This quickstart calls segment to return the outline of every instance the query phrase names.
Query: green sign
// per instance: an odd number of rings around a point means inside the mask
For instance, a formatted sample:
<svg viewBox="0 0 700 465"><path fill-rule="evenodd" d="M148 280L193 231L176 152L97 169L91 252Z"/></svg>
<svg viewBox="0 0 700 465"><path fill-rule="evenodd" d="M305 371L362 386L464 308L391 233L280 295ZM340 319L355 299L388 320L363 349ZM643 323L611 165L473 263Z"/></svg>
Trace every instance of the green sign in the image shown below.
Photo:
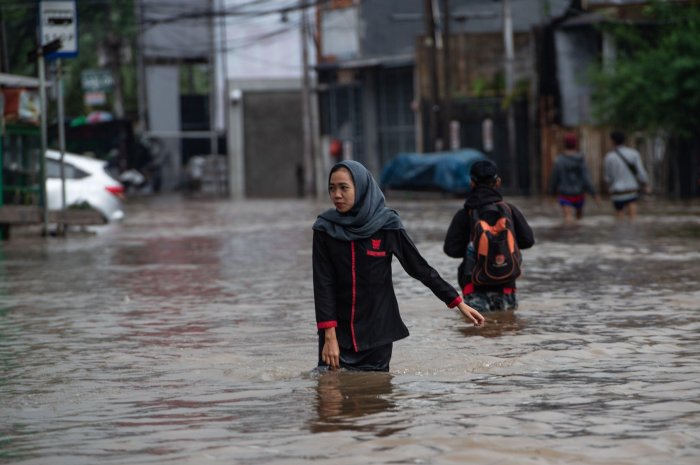
<svg viewBox="0 0 700 465"><path fill-rule="evenodd" d="M81 74L81 84L84 91L91 92L95 92L99 91L104 92L111 91L114 85L114 81L111 72L108 70L101 70L97 69L95 70L84 70Z"/></svg>

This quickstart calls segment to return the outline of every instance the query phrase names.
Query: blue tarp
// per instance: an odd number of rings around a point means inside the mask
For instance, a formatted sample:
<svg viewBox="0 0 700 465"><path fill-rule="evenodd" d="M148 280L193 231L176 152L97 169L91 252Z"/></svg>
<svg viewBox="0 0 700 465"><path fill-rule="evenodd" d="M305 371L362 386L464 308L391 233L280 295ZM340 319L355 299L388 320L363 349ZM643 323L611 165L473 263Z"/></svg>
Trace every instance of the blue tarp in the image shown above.
<svg viewBox="0 0 700 465"><path fill-rule="evenodd" d="M380 183L383 189L434 191L439 191L462 194L470 191L470 178L469 174L472 164L479 160L488 158L478 150L470 149L463 149L457 151L426 153L402 153L392 160L384 169L381 174Z"/></svg>

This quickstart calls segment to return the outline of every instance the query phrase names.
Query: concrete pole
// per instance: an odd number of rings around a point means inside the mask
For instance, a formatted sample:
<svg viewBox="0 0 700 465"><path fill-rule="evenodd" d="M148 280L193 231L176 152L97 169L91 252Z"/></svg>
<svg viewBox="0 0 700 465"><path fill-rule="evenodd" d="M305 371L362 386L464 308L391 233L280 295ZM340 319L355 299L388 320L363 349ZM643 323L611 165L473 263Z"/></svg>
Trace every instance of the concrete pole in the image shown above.
<svg viewBox="0 0 700 465"><path fill-rule="evenodd" d="M317 193L315 177L316 166L315 157L315 146L312 131L313 126L311 115L311 97L308 49L308 19L304 0L300 0L301 28L302 66L303 66L302 89L302 117L303 139L304 193Z"/></svg>
<svg viewBox="0 0 700 465"><path fill-rule="evenodd" d="M61 214L63 219L66 213L66 184L64 159L66 150L65 145L64 96L63 92L62 71L62 60L58 58L56 65L56 78L57 94L58 116L58 130L60 157L61 194ZM58 232L61 236L66 234L66 224L61 220L58 225Z"/></svg>
<svg viewBox="0 0 700 465"><path fill-rule="evenodd" d="M229 197L235 201L245 200L245 159L244 102L244 93L239 89L234 86L229 85L229 94L227 97L227 110L229 114L227 137L227 144L228 154L230 158L228 167L229 171Z"/></svg>
<svg viewBox="0 0 700 465"><path fill-rule="evenodd" d="M136 51L137 73L136 79L137 89L137 105L139 128L141 135L147 131L146 94L145 77L143 51L143 29L142 25L143 15L143 2L139 0L134 2L134 11L137 27L137 35L136 40L137 44Z"/></svg>
<svg viewBox="0 0 700 465"><path fill-rule="evenodd" d="M221 40L221 49L220 53L221 59L221 70L223 82L223 97L220 102L223 120L225 151L226 170L225 183L222 187L221 191L222 197L230 196L231 188L230 170L231 160L231 156L228 146L228 131L230 127L230 104L229 69L229 61L227 41L228 41L227 29L228 25L228 18L225 14L225 0L221 0L222 22L219 33L219 37Z"/></svg>
<svg viewBox="0 0 700 465"><path fill-rule="evenodd" d="M515 118L513 105L514 77L514 53L513 32L511 6L511 0L503 0L503 16L502 21L505 56L505 64L506 98L510 100L507 110L508 161L509 165L510 184L513 191L517 192L519 188L517 164Z"/></svg>
<svg viewBox="0 0 700 465"><path fill-rule="evenodd" d="M209 126L210 136L210 152L213 156L218 153L217 127L216 123L217 117L217 97L218 81L216 61L217 60L216 39L216 27L215 23L216 9L216 0L210 0L210 23L211 43L209 63L210 84L209 95L210 108L209 115L210 122Z"/></svg>
<svg viewBox="0 0 700 465"><path fill-rule="evenodd" d="M444 21L443 28L443 80L444 84L443 117L442 125L443 131L442 138L447 149L453 149L451 142L451 129L453 126L451 125L452 93L451 67L450 30L451 15L450 0L443 0L443 6Z"/></svg>
<svg viewBox="0 0 700 465"><path fill-rule="evenodd" d="M108 32L105 41L106 49L108 57L108 65L112 75L113 83L113 110L114 114L117 119L123 119L125 114L123 92L123 85L121 77L121 48L122 42L120 34L116 31L114 31L110 20L108 20ZM112 7L111 2L106 3L107 13L107 17L111 19L112 11Z"/></svg>
<svg viewBox="0 0 700 465"><path fill-rule="evenodd" d="M49 234L48 207L48 203L46 185L46 152L48 147L47 120L48 107L47 103L46 88L45 58L42 47L38 47L38 66L40 91L41 113L40 126L41 124L41 147L40 162L41 170L40 183L41 195L43 203L42 215L43 219L43 235L45 236Z"/></svg>
<svg viewBox="0 0 700 465"><path fill-rule="evenodd" d="M425 36L426 43L424 44L427 56L427 71L425 74L429 82L428 115L428 131L427 140L428 144L426 148L430 152L434 151L440 147L439 139L439 114L440 108L438 100L439 96L438 81L438 76L436 58L436 47L435 24L433 5L432 0L424 0L424 7L425 25L426 29Z"/></svg>

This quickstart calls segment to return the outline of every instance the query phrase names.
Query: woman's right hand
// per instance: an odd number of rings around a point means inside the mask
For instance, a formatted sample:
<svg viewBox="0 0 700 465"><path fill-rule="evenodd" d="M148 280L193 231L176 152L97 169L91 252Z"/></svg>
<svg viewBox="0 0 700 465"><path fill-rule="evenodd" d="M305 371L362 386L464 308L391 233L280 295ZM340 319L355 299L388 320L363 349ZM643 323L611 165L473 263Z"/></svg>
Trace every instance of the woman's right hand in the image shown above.
<svg viewBox="0 0 700 465"><path fill-rule="evenodd" d="M322 361L328 365L331 369L335 369L339 368L339 362L340 354L339 347L334 327L330 328L326 328L324 336L324 345L322 351Z"/></svg>

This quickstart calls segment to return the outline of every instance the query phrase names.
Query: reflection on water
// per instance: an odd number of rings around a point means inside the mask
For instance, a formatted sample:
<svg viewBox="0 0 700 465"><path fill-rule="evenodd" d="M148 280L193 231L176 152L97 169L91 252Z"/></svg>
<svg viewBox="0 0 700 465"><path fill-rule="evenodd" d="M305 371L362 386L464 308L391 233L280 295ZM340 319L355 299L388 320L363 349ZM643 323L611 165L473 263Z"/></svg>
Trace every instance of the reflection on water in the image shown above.
<svg viewBox="0 0 700 465"><path fill-rule="evenodd" d="M526 319L516 313L519 312L512 310L503 311L485 312L483 314L486 319L486 324L482 327L467 326L459 329L465 336L498 337L506 335L513 336L526 327Z"/></svg>
<svg viewBox="0 0 700 465"><path fill-rule="evenodd" d="M380 435L387 435L394 431L382 424L382 429L371 423L365 423L357 421L358 417L377 414L393 409L395 405L391 399L392 389L391 375L387 373L364 373L341 370L324 372L318 375L317 394L317 408L318 418L313 421L310 427L310 431L316 433L343 430L373 431Z"/></svg>
<svg viewBox="0 0 700 465"><path fill-rule="evenodd" d="M534 227L538 244L524 252L524 274L518 282L519 310L490 313L486 327L475 328L395 265L394 279L402 315L412 335L394 344L391 373L309 373L318 360L311 271L311 223L326 205L303 200L227 202L162 197L130 200L126 222L98 229L98 234L46 240L18 235L0 246L0 463L75 465L140 463L341 464L440 463L629 465L696 465L700 456L700 219L700 205L644 200L636 223L615 222L609 206L591 207L581 223L563 228L557 205L532 199L515 201ZM461 200L392 201L421 252L445 278L455 283L457 262L441 253L445 229Z"/></svg>

